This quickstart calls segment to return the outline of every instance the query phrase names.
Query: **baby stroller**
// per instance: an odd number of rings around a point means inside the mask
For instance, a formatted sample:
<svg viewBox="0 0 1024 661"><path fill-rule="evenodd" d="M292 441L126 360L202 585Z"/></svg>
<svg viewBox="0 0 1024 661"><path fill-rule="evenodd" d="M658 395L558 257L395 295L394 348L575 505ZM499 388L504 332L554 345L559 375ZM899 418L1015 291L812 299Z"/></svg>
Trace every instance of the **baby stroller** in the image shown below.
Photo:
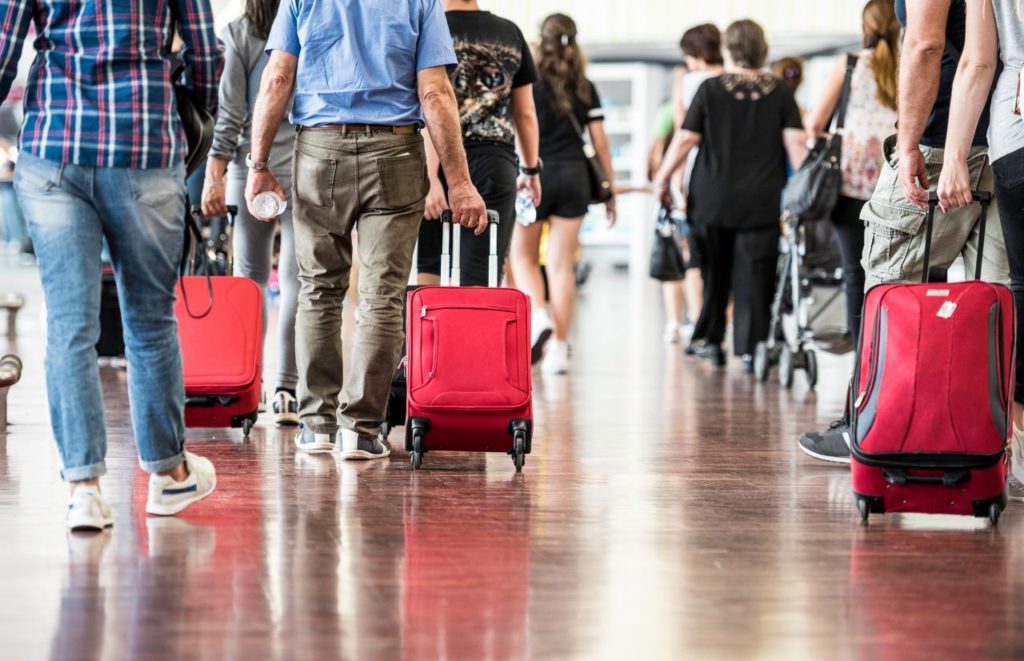
<svg viewBox="0 0 1024 661"><path fill-rule="evenodd" d="M783 238L768 338L756 346L754 358L754 374L761 382L767 381L773 367L777 366L779 383L786 389L792 387L796 370L805 370L809 388L814 389L818 379L817 348L834 353L845 353L853 349L852 337L845 325L845 312L843 304L842 273L831 224L823 221L803 221L786 210L782 217Z"/></svg>

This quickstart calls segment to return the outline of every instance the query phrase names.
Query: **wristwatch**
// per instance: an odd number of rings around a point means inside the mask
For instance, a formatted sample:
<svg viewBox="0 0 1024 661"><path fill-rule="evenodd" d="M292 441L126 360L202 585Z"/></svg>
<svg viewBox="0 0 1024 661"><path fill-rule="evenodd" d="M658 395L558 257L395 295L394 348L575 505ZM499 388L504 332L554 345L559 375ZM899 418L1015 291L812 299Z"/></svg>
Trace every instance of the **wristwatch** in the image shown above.
<svg viewBox="0 0 1024 661"><path fill-rule="evenodd" d="M259 172L267 171L269 169L268 166L267 161L253 161L251 153L246 155L245 162L246 166L250 169Z"/></svg>
<svg viewBox="0 0 1024 661"><path fill-rule="evenodd" d="M543 161L538 158L537 166L531 167L520 166L520 170L521 174L532 177L540 175L543 171Z"/></svg>

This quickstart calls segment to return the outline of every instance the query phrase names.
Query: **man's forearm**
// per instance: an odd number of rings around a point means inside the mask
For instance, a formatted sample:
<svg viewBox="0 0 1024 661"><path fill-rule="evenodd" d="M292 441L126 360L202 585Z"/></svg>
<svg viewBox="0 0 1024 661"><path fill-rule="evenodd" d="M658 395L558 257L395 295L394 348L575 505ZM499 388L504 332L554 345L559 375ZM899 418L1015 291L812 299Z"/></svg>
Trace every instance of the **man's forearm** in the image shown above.
<svg viewBox="0 0 1024 661"><path fill-rule="evenodd" d="M435 149L449 188L470 182L468 167L462 142L461 128L457 108L456 98L450 84L436 86L426 92L421 100L424 117L428 130L428 135Z"/></svg>
<svg viewBox="0 0 1024 661"><path fill-rule="evenodd" d="M254 161L268 161L274 139L285 117L294 86L294 77L283 72L273 71L268 67L263 76L258 96L254 107L252 127L252 157Z"/></svg>
<svg viewBox="0 0 1024 661"><path fill-rule="evenodd" d="M917 149L935 103L939 87L941 62L944 46L933 43L911 43L907 41L900 65L898 127L898 146L900 150Z"/></svg>

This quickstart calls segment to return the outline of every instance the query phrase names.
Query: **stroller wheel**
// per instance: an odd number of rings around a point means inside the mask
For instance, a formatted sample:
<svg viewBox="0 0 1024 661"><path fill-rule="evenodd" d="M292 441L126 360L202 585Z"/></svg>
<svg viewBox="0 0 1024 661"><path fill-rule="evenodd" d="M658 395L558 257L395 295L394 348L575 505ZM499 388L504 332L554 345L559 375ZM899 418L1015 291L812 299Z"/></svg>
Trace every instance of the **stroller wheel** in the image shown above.
<svg viewBox="0 0 1024 661"><path fill-rule="evenodd" d="M755 348L753 363L755 377L761 382L766 382L769 378L771 366L770 361L769 350L766 342L759 342Z"/></svg>
<svg viewBox="0 0 1024 661"><path fill-rule="evenodd" d="M818 367L817 363L816 352L812 350L804 350L805 368L807 377L808 387L813 390L816 386L818 379Z"/></svg>
<svg viewBox="0 0 1024 661"><path fill-rule="evenodd" d="M778 375L779 383L783 388L788 389L792 388L795 368L794 361L794 356L790 349L787 345L783 344L780 348L778 367Z"/></svg>

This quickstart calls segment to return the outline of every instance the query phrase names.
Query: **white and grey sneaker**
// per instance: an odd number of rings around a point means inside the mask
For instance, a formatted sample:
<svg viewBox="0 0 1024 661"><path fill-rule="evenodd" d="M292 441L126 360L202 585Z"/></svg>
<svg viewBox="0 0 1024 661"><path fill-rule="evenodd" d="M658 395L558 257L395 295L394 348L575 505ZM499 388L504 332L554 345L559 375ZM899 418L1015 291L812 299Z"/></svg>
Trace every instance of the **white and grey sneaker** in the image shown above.
<svg viewBox="0 0 1024 661"><path fill-rule="evenodd" d="M1011 474L1019 481L1024 482L1024 429L1018 427L1014 422L1013 427L1011 446L1012 461L1011 462Z"/></svg>
<svg viewBox="0 0 1024 661"><path fill-rule="evenodd" d="M309 454L328 454L334 451L336 444L336 433L317 433L310 429L304 425L300 425L299 431L295 438L295 444L297 449L302 452Z"/></svg>
<svg viewBox="0 0 1024 661"><path fill-rule="evenodd" d="M390 456L391 448L389 442L379 435L372 435L360 433L344 428L341 432L341 448L340 457L345 460L368 460L384 458Z"/></svg>
<svg viewBox="0 0 1024 661"><path fill-rule="evenodd" d="M205 458L185 451L185 465L188 475L185 480L178 481L170 476L151 475L149 482L149 493L146 509L146 513L163 516L171 516L180 512L189 506L205 498L216 489L216 473L212 462Z"/></svg>
<svg viewBox="0 0 1024 661"><path fill-rule="evenodd" d="M298 409L298 403L295 397L289 392L281 390L274 395L272 406L276 426L295 426L299 424Z"/></svg>
<svg viewBox="0 0 1024 661"><path fill-rule="evenodd" d="M543 373L551 375L563 375L568 373L569 367L569 348L566 342L558 340L552 340L549 345L541 365L541 369Z"/></svg>
<svg viewBox="0 0 1024 661"><path fill-rule="evenodd" d="M550 317L544 308L533 310L531 317L531 364L536 364L541 360L544 355L544 349L545 345L551 337L552 333L552 323Z"/></svg>
<svg viewBox="0 0 1024 661"><path fill-rule="evenodd" d="M66 517L66 523L69 530L74 531L100 531L113 525L112 511L101 495L98 488L93 486L81 486L74 489L69 502Z"/></svg>

